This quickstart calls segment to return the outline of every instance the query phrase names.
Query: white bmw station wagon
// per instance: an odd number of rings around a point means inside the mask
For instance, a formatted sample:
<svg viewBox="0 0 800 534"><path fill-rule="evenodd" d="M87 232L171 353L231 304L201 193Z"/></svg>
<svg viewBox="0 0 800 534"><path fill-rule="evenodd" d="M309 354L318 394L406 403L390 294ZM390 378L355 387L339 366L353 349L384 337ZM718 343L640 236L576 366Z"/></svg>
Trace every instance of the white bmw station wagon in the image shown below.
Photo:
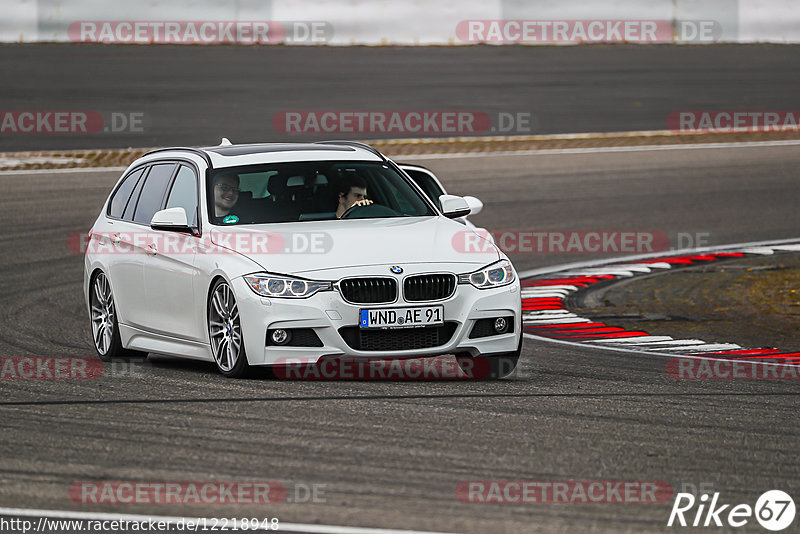
<svg viewBox="0 0 800 534"><path fill-rule="evenodd" d="M461 370L489 369L482 378L499 378L514 370L522 347L520 285L511 262L491 241L479 236L465 220L473 200L445 194L433 199L395 163L370 146L353 142L233 145L225 140L217 147L160 149L140 157L122 174L89 233L85 258L84 292L96 351L101 359L156 353L215 362L222 375L240 378L253 366L276 367L291 361L318 362L323 358L402 359L455 355Z"/></svg>

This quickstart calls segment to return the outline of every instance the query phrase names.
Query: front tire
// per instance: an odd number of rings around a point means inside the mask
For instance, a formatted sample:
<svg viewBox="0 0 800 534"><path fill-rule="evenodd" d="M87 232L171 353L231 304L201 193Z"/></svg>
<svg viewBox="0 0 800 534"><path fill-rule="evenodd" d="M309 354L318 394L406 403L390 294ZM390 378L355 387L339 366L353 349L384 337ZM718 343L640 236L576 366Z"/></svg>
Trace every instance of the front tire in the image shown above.
<svg viewBox="0 0 800 534"><path fill-rule="evenodd" d="M212 351L215 363L220 373L227 377L238 378L245 376L250 369L245 352L238 308L232 289L224 279L218 279L212 287L208 304L208 327Z"/></svg>

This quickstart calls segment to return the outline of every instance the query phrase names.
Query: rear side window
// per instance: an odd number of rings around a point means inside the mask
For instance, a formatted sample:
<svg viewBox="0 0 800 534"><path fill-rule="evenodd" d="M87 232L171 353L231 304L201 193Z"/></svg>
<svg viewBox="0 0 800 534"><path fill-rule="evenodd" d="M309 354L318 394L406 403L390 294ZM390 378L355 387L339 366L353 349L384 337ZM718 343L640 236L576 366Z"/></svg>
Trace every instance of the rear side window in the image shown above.
<svg viewBox="0 0 800 534"><path fill-rule="evenodd" d="M126 206L131 198L131 194L142 174L145 168L141 168L129 174L123 181L117 189L112 198L110 204L108 211L108 215L115 218L121 218ZM135 199L132 201L135 203Z"/></svg>
<svg viewBox="0 0 800 534"><path fill-rule="evenodd" d="M187 166L181 165L178 171L166 203L165 209L177 207L181 207L185 210L187 219L190 225L195 225L197 220L196 216L198 204L197 196L197 181L196 176L193 170Z"/></svg>
<svg viewBox="0 0 800 534"><path fill-rule="evenodd" d="M270 195L267 186L269 180L272 176L277 175L277 171L266 171L268 172L247 173L239 174L240 184L240 190L245 191L251 191L253 199L263 198Z"/></svg>
<svg viewBox="0 0 800 534"><path fill-rule="evenodd" d="M143 176L137 183L123 214L122 219L129 222L133 222L133 216L144 183L149 170L149 167L144 170Z"/></svg>
<svg viewBox="0 0 800 534"><path fill-rule="evenodd" d="M151 167L140 194L134 215L133 220L135 222L149 225L153 216L160 208L162 204L168 184L175 168L175 164L158 164Z"/></svg>

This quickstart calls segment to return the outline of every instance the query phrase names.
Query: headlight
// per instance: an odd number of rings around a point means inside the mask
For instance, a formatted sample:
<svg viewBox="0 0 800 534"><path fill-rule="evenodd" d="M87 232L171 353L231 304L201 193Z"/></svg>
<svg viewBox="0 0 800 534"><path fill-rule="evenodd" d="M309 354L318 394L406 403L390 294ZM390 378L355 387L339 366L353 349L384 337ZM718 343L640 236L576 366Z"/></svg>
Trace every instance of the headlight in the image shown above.
<svg viewBox="0 0 800 534"><path fill-rule="evenodd" d="M268 297L291 298L306 298L318 292L332 289L332 282L311 281L265 273L256 273L258 274L247 275L243 277L254 292L261 296Z"/></svg>
<svg viewBox="0 0 800 534"><path fill-rule="evenodd" d="M508 260L502 260L498 262L478 271L471 273L459 275L459 283L469 283L477 288L482 289L501 287L513 283L516 279L516 275L512 266Z"/></svg>

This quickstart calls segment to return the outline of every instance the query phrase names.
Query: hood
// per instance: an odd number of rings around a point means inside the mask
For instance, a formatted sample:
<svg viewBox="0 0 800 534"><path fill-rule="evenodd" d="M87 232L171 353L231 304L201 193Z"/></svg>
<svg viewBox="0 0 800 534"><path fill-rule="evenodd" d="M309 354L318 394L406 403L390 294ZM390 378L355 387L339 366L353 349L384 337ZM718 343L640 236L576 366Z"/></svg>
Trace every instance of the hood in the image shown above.
<svg viewBox="0 0 800 534"><path fill-rule="evenodd" d="M441 216L428 217L334 220L220 227L213 227L210 233L212 242L216 245L236 251L256 262L267 272L301 275L314 272L324 277L326 271L334 271L344 268L356 268L374 265L443 264L463 264L463 273L496 261L502 257L494 244L480 236L464 225Z"/></svg>

